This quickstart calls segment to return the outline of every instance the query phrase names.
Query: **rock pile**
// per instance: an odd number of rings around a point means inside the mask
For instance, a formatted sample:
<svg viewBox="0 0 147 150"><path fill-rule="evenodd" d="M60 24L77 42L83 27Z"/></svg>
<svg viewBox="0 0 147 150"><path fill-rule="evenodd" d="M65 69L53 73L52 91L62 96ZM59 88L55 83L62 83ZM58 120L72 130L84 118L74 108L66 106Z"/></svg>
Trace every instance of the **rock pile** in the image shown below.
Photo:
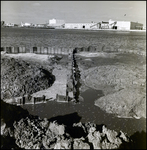
<svg viewBox="0 0 147 150"><path fill-rule="evenodd" d="M137 145L137 141L132 141L126 134L121 131L118 134L116 131L108 129L105 125L98 125L90 122L84 123L78 122L70 124L66 124L61 123L58 119L54 120L56 118L46 119L47 118L41 119L37 116L30 115L24 110L19 106L9 104L2 102L2 106L5 106L2 111L1 122L1 140L2 138L1 148L34 149L113 149L124 148L128 147L130 142L132 147L136 143ZM6 109L10 113L9 118L4 113ZM62 118L64 121L64 116ZM11 124L9 123L11 120ZM140 136L141 139L141 135Z"/></svg>
<svg viewBox="0 0 147 150"><path fill-rule="evenodd" d="M82 130L86 133L82 136L78 138L74 138L66 131L68 127L68 126L63 125L59 125L56 121L50 122L46 119L33 118L25 117L27 118L22 118L19 122L15 121L13 125L14 127L11 137L13 137L17 146L24 149L42 149L40 148L47 149L91 149L89 148L96 149L111 149L118 148L125 140L125 142L129 142L129 141L126 135L122 132L118 133L114 131L107 129L105 125L103 125L101 130L97 130L97 125L92 123L88 123L82 124L81 122L77 123L74 123L71 129L77 127L75 128L79 128L79 131ZM7 128L3 129L3 135L6 135L6 131L10 130L8 129L10 128Z"/></svg>
<svg viewBox="0 0 147 150"><path fill-rule="evenodd" d="M29 149L42 149L40 148L47 149L91 149L89 148L98 149L111 149L118 148L122 143L123 141L128 142L128 138L126 136L123 132L118 133L114 131L107 129L103 124L102 129L102 131L98 130L96 126L96 124L89 123L85 124L83 124L80 122L73 125L72 128L79 127L77 128L84 129L86 136L82 136L79 138L73 138L68 132L67 133L65 129L69 127L64 125L59 125L56 121L50 122L46 119L43 120L39 119L31 119L27 117L17 122L15 121L13 125L14 125L14 138L16 139L16 143L20 148Z"/></svg>
<svg viewBox="0 0 147 150"><path fill-rule="evenodd" d="M31 64L21 60L19 60L3 55L3 56L1 59L1 92L3 99L8 99L14 97L22 96L26 94L31 94L41 90L43 90L51 86L53 83L55 79L55 78L51 73L40 66L34 65L36 64Z"/></svg>

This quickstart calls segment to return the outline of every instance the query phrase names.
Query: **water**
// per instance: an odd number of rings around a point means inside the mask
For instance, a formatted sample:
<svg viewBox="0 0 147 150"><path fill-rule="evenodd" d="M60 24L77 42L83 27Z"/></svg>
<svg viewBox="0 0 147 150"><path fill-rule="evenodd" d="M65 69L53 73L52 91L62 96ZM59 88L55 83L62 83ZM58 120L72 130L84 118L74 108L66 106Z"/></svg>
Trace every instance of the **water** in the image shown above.
<svg viewBox="0 0 147 150"><path fill-rule="evenodd" d="M56 30L38 29L31 29L1 28L1 47L6 46L25 46L29 48L31 46L38 46L61 47L83 47L94 46L99 48L99 45L108 45L113 46L114 49L119 49L117 48L145 51L146 49L146 32L134 32L100 31L75 30L66 30L60 29ZM47 118L56 117L54 116L69 114L75 112L77 112L80 117L81 115L81 122L85 122L89 121L98 124L105 124L109 128L117 131L121 130L129 135L131 135L137 131L142 131L142 130L146 131L146 119L140 118L142 119L135 119L127 118L129 119L122 118L118 118L113 115L105 113L104 111L100 110L100 108L94 105L94 100L98 98L102 93L102 91L98 91L90 89L81 94L84 98L84 102L75 105L71 103L58 103L54 101L41 104L31 105L24 105L23 108L25 108L32 114L40 116L42 118L46 117Z"/></svg>
<svg viewBox="0 0 147 150"><path fill-rule="evenodd" d="M142 119L124 118L119 118L114 115L110 114L107 113L103 111L98 107L94 105L94 100L103 95L102 91L99 90L99 91L91 89L89 89L80 95L84 98L84 101L79 104L67 103L59 103L54 101L50 101L46 103L39 104L33 105L24 105L23 108L28 110L31 114L40 116L42 118L49 118L58 116L63 115L65 115L77 112L80 117L82 117L80 121L83 122L92 122L98 124L98 125L103 124L107 125L108 128L114 130L118 132L121 130L129 135L131 135L137 131L141 131L140 132L143 130L146 131L146 119L140 118Z"/></svg>
<svg viewBox="0 0 147 150"><path fill-rule="evenodd" d="M139 50L143 50L144 52L146 45L146 32L133 32L125 31L127 32L113 31L98 31L78 30L72 30L56 29L58 30L50 29L52 30L46 29L36 29L12 28L2 28L1 31L1 46L20 46L20 45L28 47L33 46L40 46L61 47L74 47L72 48L79 47L83 47L94 46L98 48L100 51L100 47L104 45L109 45L116 49L120 48L124 49Z"/></svg>

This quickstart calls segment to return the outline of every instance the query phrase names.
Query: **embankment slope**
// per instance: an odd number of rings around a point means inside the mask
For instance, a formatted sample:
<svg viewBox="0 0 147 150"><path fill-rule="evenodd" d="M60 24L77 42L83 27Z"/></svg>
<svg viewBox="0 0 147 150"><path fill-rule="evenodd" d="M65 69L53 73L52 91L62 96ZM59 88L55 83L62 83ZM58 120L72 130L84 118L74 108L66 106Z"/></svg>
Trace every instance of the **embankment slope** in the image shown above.
<svg viewBox="0 0 147 150"><path fill-rule="evenodd" d="M50 72L42 67L43 66L33 63L35 64L32 64L28 62L23 60L10 57L6 55L2 55L1 60L1 94L3 99L8 99L16 97L25 95L26 94L32 94L38 91L43 90L51 86L55 80L55 76Z"/></svg>

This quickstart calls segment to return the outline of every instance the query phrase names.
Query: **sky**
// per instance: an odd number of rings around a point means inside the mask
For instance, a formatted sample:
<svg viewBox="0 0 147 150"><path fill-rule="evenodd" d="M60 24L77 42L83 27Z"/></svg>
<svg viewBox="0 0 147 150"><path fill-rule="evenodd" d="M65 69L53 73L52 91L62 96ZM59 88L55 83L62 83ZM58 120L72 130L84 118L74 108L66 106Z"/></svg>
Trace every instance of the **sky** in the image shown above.
<svg viewBox="0 0 147 150"><path fill-rule="evenodd" d="M93 21L94 22L109 21L109 19L111 19L117 21L131 21L136 22L143 23L144 26L146 26L146 1L1 1L1 21L5 21L7 23L17 23L24 22L37 24L35 23L48 23L50 18L51 19L56 19L63 20L67 23L88 23Z"/></svg>

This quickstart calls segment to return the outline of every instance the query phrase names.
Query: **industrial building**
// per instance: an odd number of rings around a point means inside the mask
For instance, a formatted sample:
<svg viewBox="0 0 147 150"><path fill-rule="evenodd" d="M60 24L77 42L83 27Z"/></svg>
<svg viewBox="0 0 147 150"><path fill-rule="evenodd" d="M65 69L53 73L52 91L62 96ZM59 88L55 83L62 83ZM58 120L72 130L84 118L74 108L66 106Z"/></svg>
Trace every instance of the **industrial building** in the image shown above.
<svg viewBox="0 0 147 150"><path fill-rule="evenodd" d="M50 26L58 28L64 28L65 22L64 20L52 19L50 20L49 21L48 27L49 26Z"/></svg>
<svg viewBox="0 0 147 150"><path fill-rule="evenodd" d="M110 27L110 26L109 22L102 21L101 25L100 23L100 28L98 29L109 29Z"/></svg>
<svg viewBox="0 0 147 150"><path fill-rule="evenodd" d="M14 27L14 23L7 23L6 22L5 27Z"/></svg>
<svg viewBox="0 0 147 150"><path fill-rule="evenodd" d="M112 21L110 18L109 23L108 27L109 26L108 28L110 29L125 30L143 30L143 24L137 22L125 21Z"/></svg>
<svg viewBox="0 0 147 150"><path fill-rule="evenodd" d="M137 22L125 21L114 21L110 19L109 21L104 21L96 23L65 23L65 24L64 28L67 29L108 29L123 30L143 30L143 24Z"/></svg>
<svg viewBox="0 0 147 150"><path fill-rule="evenodd" d="M25 23L21 22L21 27L30 27L31 25L31 23Z"/></svg>
<svg viewBox="0 0 147 150"><path fill-rule="evenodd" d="M99 23L65 23L65 28L68 29L98 29L99 27Z"/></svg>
<svg viewBox="0 0 147 150"><path fill-rule="evenodd" d="M109 21L96 22L84 23L65 23L65 21L64 20L60 20L56 19L52 18L54 19L50 19L48 23L43 24L39 24L25 23L21 22L20 26L12 23L7 23L2 26L7 27L12 27L16 26L21 27L27 27L40 28L57 29L55 28L68 29L92 29L96 30L103 29L122 30L146 30L146 26L145 28L142 23L135 22L129 21L115 21L110 19Z"/></svg>

